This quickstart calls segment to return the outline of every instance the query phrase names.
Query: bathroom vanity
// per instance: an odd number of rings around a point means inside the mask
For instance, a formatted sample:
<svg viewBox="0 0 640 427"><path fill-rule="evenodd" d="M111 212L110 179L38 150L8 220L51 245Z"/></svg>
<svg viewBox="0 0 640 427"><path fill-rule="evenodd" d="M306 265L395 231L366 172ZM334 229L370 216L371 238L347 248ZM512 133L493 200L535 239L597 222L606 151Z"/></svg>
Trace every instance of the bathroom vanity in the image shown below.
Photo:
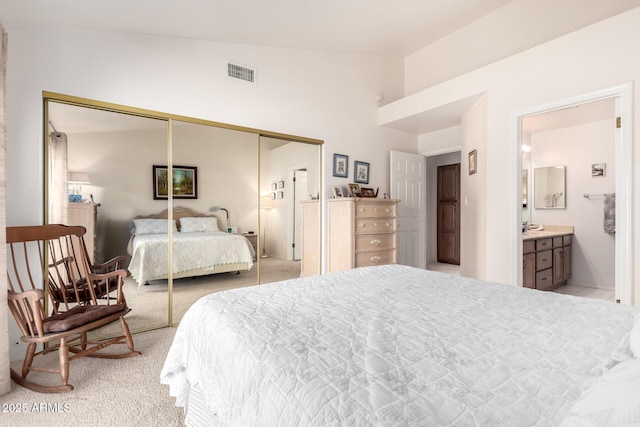
<svg viewBox="0 0 640 427"><path fill-rule="evenodd" d="M523 232L523 287L542 290L552 290L566 284L571 275L573 226L549 226L545 225L543 230L530 231Z"/></svg>

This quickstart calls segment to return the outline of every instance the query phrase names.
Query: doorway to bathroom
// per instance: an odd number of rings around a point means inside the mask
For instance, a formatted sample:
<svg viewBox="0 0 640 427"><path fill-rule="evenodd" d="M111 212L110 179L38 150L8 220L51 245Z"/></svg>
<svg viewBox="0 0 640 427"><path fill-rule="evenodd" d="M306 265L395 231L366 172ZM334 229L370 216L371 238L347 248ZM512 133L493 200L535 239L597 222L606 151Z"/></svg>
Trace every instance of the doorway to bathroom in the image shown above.
<svg viewBox="0 0 640 427"><path fill-rule="evenodd" d="M632 273L631 246L632 167L631 148L631 85L623 85L512 114L512 147L517 169L513 172L519 185L513 187L517 222L526 221L544 224L574 225L576 243L572 284L615 292L615 301L627 304L631 303ZM566 166L566 209L535 208L536 183L533 178L536 167L555 166ZM604 195L615 195L615 235L604 229L605 214ZM530 128L544 118L565 121L565 125L534 132ZM514 235L513 248L522 254L522 235ZM518 283L522 283L522 256L518 260L518 270L512 273L518 277ZM522 151L523 146L534 154L529 158ZM570 123L567 116L579 117L578 122ZM536 157L536 143L542 152ZM545 155L544 146L553 148ZM523 180L525 176L530 180L526 187ZM524 201L525 187L528 200ZM589 110L595 115L589 119Z"/></svg>

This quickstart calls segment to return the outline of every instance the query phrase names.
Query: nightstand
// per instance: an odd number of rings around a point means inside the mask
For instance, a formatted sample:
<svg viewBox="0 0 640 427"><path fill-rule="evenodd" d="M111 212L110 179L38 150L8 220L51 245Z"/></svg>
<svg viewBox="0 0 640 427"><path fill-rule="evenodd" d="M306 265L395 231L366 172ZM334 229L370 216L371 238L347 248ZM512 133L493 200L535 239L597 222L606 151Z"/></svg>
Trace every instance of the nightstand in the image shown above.
<svg viewBox="0 0 640 427"><path fill-rule="evenodd" d="M255 260L256 260L257 252L257 234L242 233L242 236L246 237L249 241L253 247L255 252L254 259Z"/></svg>

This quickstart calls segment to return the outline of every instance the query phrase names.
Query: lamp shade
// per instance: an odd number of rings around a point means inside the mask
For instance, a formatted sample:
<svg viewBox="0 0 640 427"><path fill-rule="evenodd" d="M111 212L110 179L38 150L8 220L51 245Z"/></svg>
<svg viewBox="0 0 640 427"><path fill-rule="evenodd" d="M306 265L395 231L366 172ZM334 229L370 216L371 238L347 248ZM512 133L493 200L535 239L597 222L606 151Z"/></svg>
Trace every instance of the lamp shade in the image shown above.
<svg viewBox="0 0 640 427"><path fill-rule="evenodd" d="M260 209L272 209L273 207L273 200L271 196L261 196L260 199Z"/></svg>
<svg viewBox="0 0 640 427"><path fill-rule="evenodd" d="M87 174L83 172L75 172L69 171L68 174L68 181L69 183L78 184L90 184L90 180L88 174Z"/></svg>

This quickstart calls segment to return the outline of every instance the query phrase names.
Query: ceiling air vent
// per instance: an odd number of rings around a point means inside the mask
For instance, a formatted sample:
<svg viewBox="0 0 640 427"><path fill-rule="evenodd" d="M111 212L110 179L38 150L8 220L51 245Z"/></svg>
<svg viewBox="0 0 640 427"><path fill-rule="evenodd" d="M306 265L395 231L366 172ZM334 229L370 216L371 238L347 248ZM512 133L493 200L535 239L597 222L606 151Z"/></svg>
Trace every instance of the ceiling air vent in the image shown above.
<svg viewBox="0 0 640 427"><path fill-rule="evenodd" d="M250 68L231 63L228 63L228 75L229 77L241 80L252 83L255 83L256 71L255 69Z"/></svg>

